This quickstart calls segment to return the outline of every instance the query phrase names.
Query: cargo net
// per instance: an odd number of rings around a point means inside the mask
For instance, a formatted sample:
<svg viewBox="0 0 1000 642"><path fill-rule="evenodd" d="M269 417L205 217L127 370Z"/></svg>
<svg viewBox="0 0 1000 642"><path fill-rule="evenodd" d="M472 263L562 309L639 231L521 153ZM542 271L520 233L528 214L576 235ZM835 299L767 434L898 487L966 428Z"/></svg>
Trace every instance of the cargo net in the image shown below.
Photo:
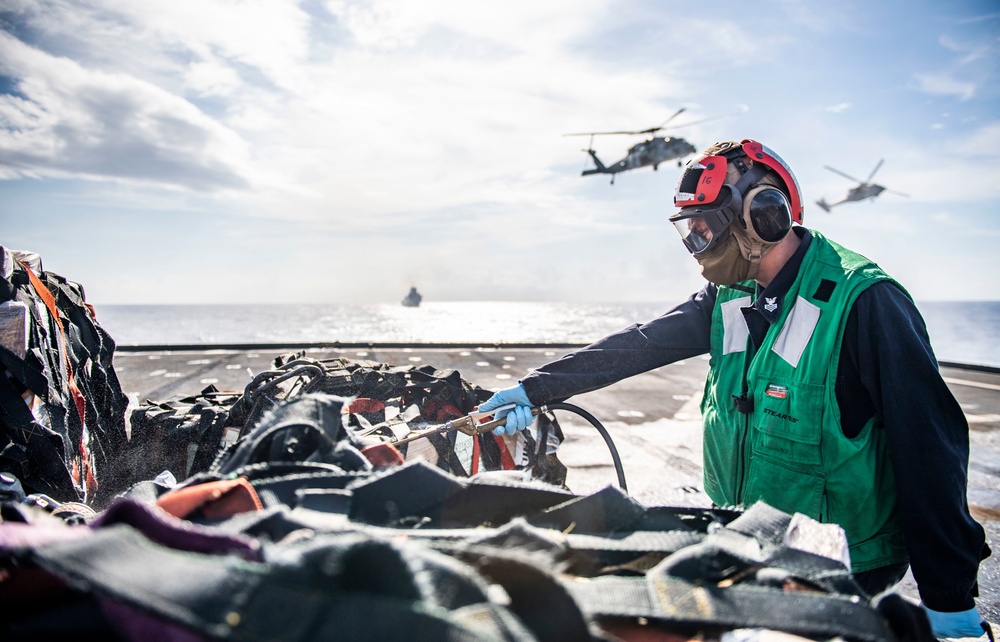
<svg viewBox="0 0 1000 642"><path fill-rule="evenodd" d="M208 389L192 397L138 407L131 412L131 438L116 462L139 480L97 512L85 503L65 502L54 509L0 495L0 640L66 639L66 631L91 633L87 639L282 640L537 640L541 642L635 640L914 642L934 639L922 608L893 592L868 596L852 578L843 529L757 503L744 511L644 505L612 486L584 496L537 478L556 470L548 436L560 434L554 420L543 419L522 448L491 433L476 436L478 457L462 458L449 433L437 447L394 449L393 438L466 414L490 393L467 384L456 372L340 359L318 362L299 353L280 357L272 370L254 377L242 393ZM520 465L514 454L529 453Z"/></svg>
<svg viewBox="0 0 1000 642"><path fill-rule="evenodd" d="M59 502L102 502L122 490L124 481L116 477L115 459L126 445L125 416L128 403L112 365L115 342L99 324L93 309L86 301L83 286L42 268L42 259L35 253L0 248L0 497L33 495L39 503L52 506Z"/></svg>
<svg viewBox="0 0 1000 642"><path fill-rule="evenodd" d="M162 478L137 484L100 513L85 516L81 526L62 524L33 506L0 501L0 640L66 639L66 631L90 633L85 639L281 641L328 640L495 640L553 642L597 642L655 640L722 642L915 642L934 639L922 607L891 591L869 596L851 577L844 530L758 503L742 511L643 505L612 486L584 496L553 485L486 473L462 479L422 460L376 469L362 450L385 447L386 441L359 449L355 429L344 428L343 398L323 393L300 393L270 409L209 470L176 484Z"/></svg>
<svg viewBox="0 0 1000 642"><path fill-rule="evenodd" d="M441 370L430 366L394 365L372 361L341 358L318 360L299 352L277 356L272 369L255 375L241 394L208 387L197 395L144 404L130 411L130 440L120 465L136 481L152 479L166 470L178 481L217 467L253 428L284 402L309 394L328 394L345 399L340 422L355 446L377 465L421 460L458 477L469 477L486 471L508 471L508 475L564 487L567 471L556 455L564 436L554 415L542 415L530 428L509 437L490 433L474 436L453 430L420 438L395 446L393 442L467 415L493 393L463 379L457 370ZM268 446L270 459L276 449L287 449L280 457L289 461L302 460L306 446L301 435L282 439Z"/></svg>

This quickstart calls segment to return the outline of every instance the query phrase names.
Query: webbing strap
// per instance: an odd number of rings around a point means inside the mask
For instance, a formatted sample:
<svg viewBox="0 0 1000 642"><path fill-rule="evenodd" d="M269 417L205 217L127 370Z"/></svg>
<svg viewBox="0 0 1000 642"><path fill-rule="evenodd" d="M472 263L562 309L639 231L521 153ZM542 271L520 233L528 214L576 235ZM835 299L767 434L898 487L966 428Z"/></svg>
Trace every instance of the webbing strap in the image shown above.
<svg viewBox="0 0 1000 642"><path fill-rule="evenodd" d="M874 642L892 639L893 635L882 616L859 598L800 591L783 591L772 587L733 585L722 588L690 582L667 576L637 578L605 576L592 579L567 583L568 588L585 612L594 617L646 618L681 626L721 628L760 628L784 631L817 638L841 637Z"/></svg>
<svg viewBox="0 0 1000 642"><path fill-rule="evenodd" d="M25 262L18 261L27 274L31 284L46 306L57 328L61 350L65 356L67 372L67 384L76 407L82 428L80 439L77 445L79 459L74 458L73 463L74 480L84 492L84 499L91 496L98 490L98 484L91 459L88 443L89 439L86 421L86 400L76 384L66 334L55 299L47 287Z"/></svg>
<svg viewBox="0 0 1000 642"><path fill-rule="evenodd" d="M156 503L159 507L175 517L183 518L200 509L215 518L221 518L242 512L263 510L263 505L252 485L245 479L240 478L232 480L222 480L173 490L160 497Z"/></svg>
<svg viewBox="0 0 1000 642"><path fill-rule="evenodd" d="M508 470L514 469L516 465L502 436L492 435L493 438L497 444L500 452L501 469Z"/></svg>
<svg viewBox="0 0 1000 642"><path fill-rule="evenodd" d="M70 356L69 347L65 334L65 329L62 323L58 308L53 295L44 284L25 263L18 261L27 273L29 280L39 297L45 304L57 327L61 351L65 356L68 378L68 384L82 422L85 422L85 402L82 394L76 385Z"/></svg>
<svg viewBox="0 0 1000 642"><path fill-rule="evenodd" d="M472 545L461 543L452 549L442 549L473 566L492 583L502 586L509 598L509 607L535 634L540 642L589 642L594 640L589 630L588 621L568 590L547 568L543 561L544 557L531 556L522 551Z"/></svg>
<svg viewBox="0 0 1000 642"><path fill-rule="evenodd" d="M76 490L64 457L51 437L55 434L46 427L39 424L10 380L0 375L0 419L7 418L12 428L3 435L10 441L0 453L0 459L6 458L17 465L14 471L21 481L32 491L43 491L54 496L65 497L76 496ZM0 447L4 442L0 438Z"/></svg>
<svg viewBox="0 0 1000 642"><path fill-rule="evenodd" d="M317 639L399 639L404 631L407 638L474 642L487 639L530 640L535 637L505 608L472 593L474 578L465 571L408 547L393 558L385 554L395 549L392 544L340 538L317 541L313 555L310 547L286 547L269 563L254 562L231 555L212 555L171 548L150 539L132 527L118 523L95 531L90 537L36 547L31 557L41 567L78 588L136 607L215 638L241 642L272 640L279 642L304 642ZM423 578L428 595L410 595L417 579L412 569L431 567ZM385 559L386 565L378 568L375 562Z"/></svg>
<svg viewBox="0 0 1000 642"><path fill-rule="evenodd" d="M480 441L485 437L481 436L477 436L472 439L472 454L470 466L470 477L478 474L481 456L481 452Z"/></svg>
<svg viewBox="0 0 1000 642"><path fill-rule="evenodd" d="M292 531L307 528L320 533L355 532L386 539L405 539L435 546L442 543L460 541L470 544L490 544L502 547L513 547L514 543L533 542L534 547L564 556L575 553L592 557L624 557L628 559L649 554L668 555L703 541L706 536L702 533L681 530L667 531L638 531L630 533L585 534L565 533L556 530L533 527L518 517L501 527L480 526L473 528L396 528L343 520L342 515L330 511L299 507L289 511L286 505L266 501L267 491L259 491L269 509L252 516L242 515L239 519L214 526L228 530L255 532L259 521L268 520L277 539Z"/></svg>

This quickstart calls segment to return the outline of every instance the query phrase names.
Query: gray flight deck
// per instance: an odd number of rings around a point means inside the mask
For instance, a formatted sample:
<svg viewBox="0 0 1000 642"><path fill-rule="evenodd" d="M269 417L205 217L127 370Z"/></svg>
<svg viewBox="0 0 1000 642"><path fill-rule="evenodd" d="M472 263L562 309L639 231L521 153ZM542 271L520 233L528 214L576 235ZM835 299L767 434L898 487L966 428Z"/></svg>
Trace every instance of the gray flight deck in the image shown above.
<svg viewBox="0 0 1000 642"><path fill-rule="evenodd" d="M478 346L434 345L239 346L119 346L114 358L115 370L125 392L138 401L161 401L198 393L211 384L221 390L242 391L253 375L272 368L275 356L304 350L307 357L323 360L339 357L368 360L397 365L429 365L438 369L457 369L465 380L492 391L514 384L521 375L573 349L570 345ZM629 495L645 505L710 506L710 501L701 489L701 432L698 406L707 368L707 357L676 363L568 400L593 414L608 430L621 457ZM973 515L983 524L996 556L983 563L980 574L980 611L991 623L1000 621L1000 553L1000 369L942 363L942 373L969 419L971 445L968 498ZM599 432L575 414L560 411L555 414L566 435L557 456L568 467L567 486L580 495L618 483L610 452ZM917 596L910 576L897 589L907 596Z"/></svg>

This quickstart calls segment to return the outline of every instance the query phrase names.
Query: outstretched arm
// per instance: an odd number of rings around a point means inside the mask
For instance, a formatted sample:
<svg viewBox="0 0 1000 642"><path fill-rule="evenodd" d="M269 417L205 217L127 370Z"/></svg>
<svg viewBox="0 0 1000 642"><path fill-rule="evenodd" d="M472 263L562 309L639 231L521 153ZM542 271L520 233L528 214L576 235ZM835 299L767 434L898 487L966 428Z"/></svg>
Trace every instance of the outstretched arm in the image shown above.
<svg viewBox="0 0 1000 642"><path fill-rule="evenodd" d="M500 390L478 408L485 411L514 403L513 410L505 410L506 424L493 430L497 434L512 434L529 426L534 420L530 410L535 406L563 401L575 395L595 390L632 376L687 358L708 352L712 312L716 293L715 285L708 284L703 289L655 320L644 324L635 324L539 368L527 375L515 386Z"/></svg>
<svg viewBox="0 0 1000 642"><path fill-rule="evenodd" d="M521 381L529 399L536 405L563 401L575 395L598 389L635 375L684 359L708 353L712 310L714 305L716 290L714 285L708 284L703 289L655 320L642 324L632 325L541 367L524 377Z"/></svg>

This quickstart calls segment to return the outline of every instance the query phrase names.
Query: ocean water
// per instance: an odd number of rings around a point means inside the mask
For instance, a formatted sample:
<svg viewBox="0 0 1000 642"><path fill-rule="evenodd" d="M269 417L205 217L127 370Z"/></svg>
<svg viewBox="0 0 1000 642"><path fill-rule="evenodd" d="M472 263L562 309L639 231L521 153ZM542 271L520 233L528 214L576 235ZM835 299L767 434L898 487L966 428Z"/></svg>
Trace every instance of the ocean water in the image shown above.
<svg viewBox="0 0 1000 642"><path fill-rule="evenodd" d="M325 304L271 305L97 305L98 320L119 345L346 342L397 343L587 343L633 323L647 321L665 312L671 305L655 303L615 304L519 302L426 302L416 309L394 304L353 305ZM938 360L1000 367L1000 301L982 302L919 302Z"/></svg>

